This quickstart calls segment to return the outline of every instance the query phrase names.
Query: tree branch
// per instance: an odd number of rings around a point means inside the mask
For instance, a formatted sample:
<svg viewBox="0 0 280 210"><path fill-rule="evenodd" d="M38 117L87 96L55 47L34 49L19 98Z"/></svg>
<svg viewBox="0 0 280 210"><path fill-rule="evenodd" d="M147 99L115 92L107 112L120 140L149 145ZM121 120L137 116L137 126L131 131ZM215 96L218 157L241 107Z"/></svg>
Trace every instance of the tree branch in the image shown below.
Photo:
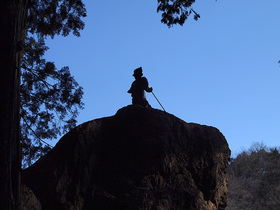
<svg viewBox="0 0 280 210"><path fill-rule="evenodd" d="M27 126L39 140L44 143L51 148L53 148L53 146L52 146L43 140L39 137L38 136L36 133L31 127L23 116L22 117L23 120Z"/></svg>
<svg viewBox="0 0 280 210"><path fill-rule="evenodd" d="M53 85L49 83L44 80L40 79L40 77L36 74L33 72L36 71L32 69L27 67L26 65L22 65L21 67L26 70L32 74L42 82L44 83L42 84L46 84L45 85L49 90L49 86L54 87Z"/></svg>

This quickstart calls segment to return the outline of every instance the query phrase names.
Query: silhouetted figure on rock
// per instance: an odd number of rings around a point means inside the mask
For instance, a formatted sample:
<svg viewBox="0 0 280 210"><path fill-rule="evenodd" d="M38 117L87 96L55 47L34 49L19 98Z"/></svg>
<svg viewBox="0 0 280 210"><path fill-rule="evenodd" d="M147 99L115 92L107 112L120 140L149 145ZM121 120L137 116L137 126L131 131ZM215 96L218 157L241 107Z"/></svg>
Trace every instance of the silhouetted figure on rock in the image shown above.
<svg viewBox="0 0 280 210"><path fill-rule="evenodd" d="M128 93L131 93L132 99L132 104L135 105L140 105L146 107L151 107L146 99L145 91L148 92L152 92L154 88L150 87L149 89L148 81L146 77L143 77L142 68L143 67L140 67L136 69L135 68L133 76L135 77L135 81L132 83L131 87L128 91Z"/></svg>

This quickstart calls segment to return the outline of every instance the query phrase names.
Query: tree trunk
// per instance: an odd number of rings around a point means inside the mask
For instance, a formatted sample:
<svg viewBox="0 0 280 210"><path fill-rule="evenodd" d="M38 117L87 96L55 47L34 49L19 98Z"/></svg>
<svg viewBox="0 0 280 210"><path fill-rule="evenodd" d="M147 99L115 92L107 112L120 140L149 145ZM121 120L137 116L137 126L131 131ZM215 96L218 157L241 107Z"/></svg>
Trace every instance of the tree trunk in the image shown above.
<svg viewBox="0 0 280 210"><path fill-rule="evenodd" d="M0 3L0 101L1 99L0 108L0 209L11 210L20 209L20 172L21 168L20 149L20 129L19 124L20 120L19 111L20 99L19 95L20 81L20 70L21 50L24 28L24 23L27 0L1 0Z"/></svg>

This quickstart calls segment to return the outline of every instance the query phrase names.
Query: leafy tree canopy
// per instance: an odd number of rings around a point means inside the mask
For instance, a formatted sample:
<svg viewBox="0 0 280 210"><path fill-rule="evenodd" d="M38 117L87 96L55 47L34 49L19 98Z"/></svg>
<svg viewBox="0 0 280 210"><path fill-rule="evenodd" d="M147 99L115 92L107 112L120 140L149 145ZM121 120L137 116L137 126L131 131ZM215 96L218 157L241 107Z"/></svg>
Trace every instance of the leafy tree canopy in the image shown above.
<svg viewBox="0 0 280 210"><path fill-rule="evenodd" d="M21 108L20 112L21 116L21 128L22 136L21 140L23 152L23 167L27 167L50 149L49 145L45 143L44 139L53 139L73 128L76 124L76 119L79 109L83 108L83 104L81 100L83 95L82 89L71 75L68 66L59 69L55 66L54 62L46 61L44 55L48 48L45 44L45 40L49 35L52 39L56 35L68 36L71 32L76 36L80 36L79 31L83 29L85 24L81 19L86 16L86 12L85 7L81 0L28 0L26 23L25 26L26 35L23 46L21 87L20 88Z"/></svg>
<svg viewBox="0 0 280 210"><path fill-rule="evenodd" d="M157 12L162 12L162 17L161 22L165 24L170 27L174 25L174 24L178 24L183 25L187 19L190 15L194 15L193 16L196 21L200 16L192 7L193 3L195 3L195 0L158 0L158 3Z"/></svg>

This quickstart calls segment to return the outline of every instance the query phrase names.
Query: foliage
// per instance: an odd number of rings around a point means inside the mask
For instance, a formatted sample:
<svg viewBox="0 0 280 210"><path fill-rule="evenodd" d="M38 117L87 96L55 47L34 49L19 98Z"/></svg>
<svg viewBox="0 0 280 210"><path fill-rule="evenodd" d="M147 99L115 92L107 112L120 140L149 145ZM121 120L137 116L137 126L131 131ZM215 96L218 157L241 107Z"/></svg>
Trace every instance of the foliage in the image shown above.
<svg viewBox="0 0 280 210"><path fill-rule="evenodd" d="M158 0L158 3L157 12L162 12L162 17L161 22L165 24L169 27L175 25L173 24L178 24L183 25L189 16L193 14L194 15L194 19L197 20L201 17L200 16L197 12L194 11L192 7L193 3L195 3L195 0Z"/></svg>
<svg viewBox="0 0 280 210"><path fill-rule="evenodd" d="M85 25L81 18L86 16L86 11L85 6L81 0L28 0L26 24L29 33L36 34L42 36L51 36L52 38L56 35L68 36L70 34L71 30L75 36L80 36L79 30L83 29Z"/></svg>
<svg viewBox="0 0 280 210"><path fill-rule="evenodd" d="M82 97L83 93L82 89L70 74L68 67L64 67L58 70L53 62L48 62L43 58L45 53L48 48L45 44L45 40L49 36L53 38L56 35L68 36L72 31L75 36L80 36L79 30L84 29L84 22L80 19L86 16L86 11L81 0L29 0L27 8L26 27L26 35L23 48L21 85L20 90L21 108L20 112L21 116L21 130L22 136L21 140L23 152L23 167L27 167L50 149L49 145L45 143L44 139L53 139L72 128L76 125L76 118L78 114L78 109L83 108Z"/></svg>
<svg viewBox="0 0 280 210"><path fill-rule="evenodd" d="M228 205L229 209L275 209L279 208L280 204L280 200L278 199L280 192L280 150L276 148L268 148L262 144L258 143L254 143L248 151L244 151L240 154L234 159L232 159L228 169L229 187L229 201Z"/></svg>

